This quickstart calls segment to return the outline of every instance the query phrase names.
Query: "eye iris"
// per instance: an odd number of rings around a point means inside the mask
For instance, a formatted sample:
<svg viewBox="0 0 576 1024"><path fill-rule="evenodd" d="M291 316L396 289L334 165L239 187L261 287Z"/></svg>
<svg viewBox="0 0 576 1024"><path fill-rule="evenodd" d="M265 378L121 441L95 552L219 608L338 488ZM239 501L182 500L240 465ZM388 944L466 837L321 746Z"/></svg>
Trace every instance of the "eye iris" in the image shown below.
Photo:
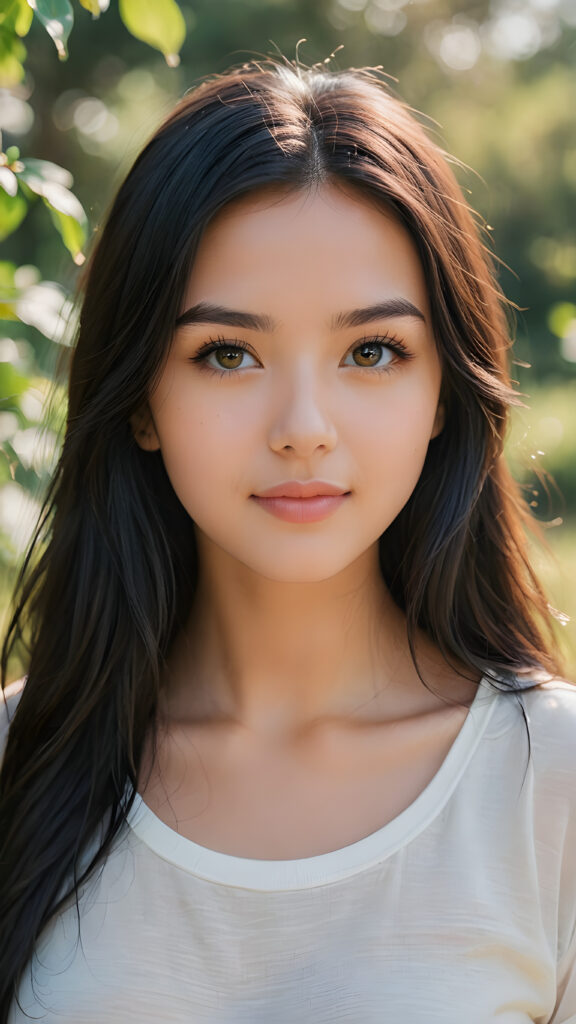
<svg viewBox="0 0 576 1024"><path fill-rule="evenodd" d="M354 358L361 365L365 366L367 365L372 366L377 364L382 354L382 346L377 343L365 343L354 351ZM357 360L358 354L362 361Z"/></svg>
<svg viewBox="0 0 576 1024"><path fill-rule="evenodd" d="M233 369L239 366L243 357L243 353L240 349L230 348L221 348L216 350L216 358L222 367L228 369Z"/></svg>

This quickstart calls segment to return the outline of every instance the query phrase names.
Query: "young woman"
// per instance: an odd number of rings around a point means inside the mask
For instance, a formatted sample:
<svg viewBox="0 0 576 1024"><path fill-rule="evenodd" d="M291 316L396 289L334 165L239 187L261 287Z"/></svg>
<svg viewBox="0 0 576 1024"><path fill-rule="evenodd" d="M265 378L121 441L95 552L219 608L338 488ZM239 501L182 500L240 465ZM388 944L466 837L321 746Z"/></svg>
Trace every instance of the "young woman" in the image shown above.
<svg viewBox="0 0 576 1024"><path fill-rule="evenodd" d="M21 637L28 643L27 683L8 698L9 729L1 776L0 1021L123 1022L431 1024L567 1024L576 1020L576 689L559 679L546 602L525 555L524 506L501 455L509 408L517 399L508 378L506 317L488 254L441 150L370 71L333 72L269 63L248 65L204 82L183 100L138 158L116 198L90 263L70 381L68 422L62 455L35 543L25 565L3 659Z"/></svg>

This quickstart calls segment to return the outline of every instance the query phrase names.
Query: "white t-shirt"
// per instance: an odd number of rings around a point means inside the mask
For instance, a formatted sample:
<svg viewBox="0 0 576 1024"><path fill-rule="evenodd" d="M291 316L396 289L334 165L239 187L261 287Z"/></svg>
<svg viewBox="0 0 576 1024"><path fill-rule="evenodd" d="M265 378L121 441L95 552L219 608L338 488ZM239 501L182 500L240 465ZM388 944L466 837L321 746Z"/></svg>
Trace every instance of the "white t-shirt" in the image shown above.
<svg viewBox="0 0 576 1024"><path fill-rule="evenodd" d="M524 718L516 697L498 694L483 681L457 737L436 776L412 804L380 830L342 849L301 860L276 861L245 859L208 850L183 837L161 822L138 797L127 824L102 870L83 889L80 901L80 940L74 904L44 930L20 990L22 1009L41 1022L88 1024L358 1024L576 1024L576 687L558 682L523 695L532 745L530 764ZM14 1005L9 1024L29 1021Z"/></svg>

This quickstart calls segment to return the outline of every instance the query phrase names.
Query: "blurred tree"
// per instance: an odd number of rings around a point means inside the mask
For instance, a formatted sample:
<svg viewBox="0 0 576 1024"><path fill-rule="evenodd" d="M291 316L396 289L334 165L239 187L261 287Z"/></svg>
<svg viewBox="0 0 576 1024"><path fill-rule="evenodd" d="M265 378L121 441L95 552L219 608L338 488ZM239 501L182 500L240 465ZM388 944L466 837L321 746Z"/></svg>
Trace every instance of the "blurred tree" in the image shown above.
<svg viewBox="0 0 576 1024"><path fill-rule="evenodd" d="M13 258L0 261L0 318L19 325L19 336L0 339L0 438L3 456L0 466L0 565L10 566L24 540L21 523L23 494L28 494L30 511L37 512L38 500L54 463L64 411L64 393L50 389L56 349L70 337L72 312L62 280L70 287L73 281L66 267L54 275L61 281L42 280L55 260L57 240L35 216L38 204L46 208L64 246L78 267L84 263L83 247L88 237L88 222L83 206L70 190L74 175L54 159L22 158L19 147L13 143L4 150L0 144L0 242L10 237ZM0 7L0 81L4 88L0 96L0 124L8 138L28 134L45 154L52 155L50 145L43 145L55 100L62 83L57 84L55 95L47 89L48 105L42 105L42 92L38 90L38 109L34 113L28 100L34 90L32 77L25 68L28 52L23 40L40 47L45 41L42 29L49 33L60 61L66 61L75 12L69 0L2 0ZM184 17L175 0L120 0L118 16L132 35L161 51L169 67L176 67L186 32ZM108 6L108 0L78 0L96 20ZM49 393L53 400L49 413L43 408ZM38 267L28 263L28 253L34 252ZM34 17L42 43L35 36ZM45 111L48 123L37 115ZM16 240L11 238L22 225Z"/></svg>

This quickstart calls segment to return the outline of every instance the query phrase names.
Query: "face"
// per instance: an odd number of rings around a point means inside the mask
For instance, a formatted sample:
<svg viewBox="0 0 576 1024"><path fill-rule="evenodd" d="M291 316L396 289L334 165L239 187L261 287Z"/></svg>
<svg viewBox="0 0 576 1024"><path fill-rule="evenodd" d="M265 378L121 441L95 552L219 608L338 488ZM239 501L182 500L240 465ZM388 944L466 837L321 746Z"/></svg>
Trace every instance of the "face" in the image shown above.
<svg viewBox="0 0 576 1024"><path fill-rule="evenodd" d="M132 422L141 447L160 450L173 488L194 522L201 565L212 558L242 566L269 579L291 582L328 579L362 559L377 560L377 541L408 500L420 476L430 440L442 429L441 366L433 335L426 286L415 244L397 219L354 193L331 185L310 193L265 192L238 200L213 219L201 241L167 362L146 410ZM288 483L312 481L333 485L340 497L264 500L263 492Z"/></svg>

